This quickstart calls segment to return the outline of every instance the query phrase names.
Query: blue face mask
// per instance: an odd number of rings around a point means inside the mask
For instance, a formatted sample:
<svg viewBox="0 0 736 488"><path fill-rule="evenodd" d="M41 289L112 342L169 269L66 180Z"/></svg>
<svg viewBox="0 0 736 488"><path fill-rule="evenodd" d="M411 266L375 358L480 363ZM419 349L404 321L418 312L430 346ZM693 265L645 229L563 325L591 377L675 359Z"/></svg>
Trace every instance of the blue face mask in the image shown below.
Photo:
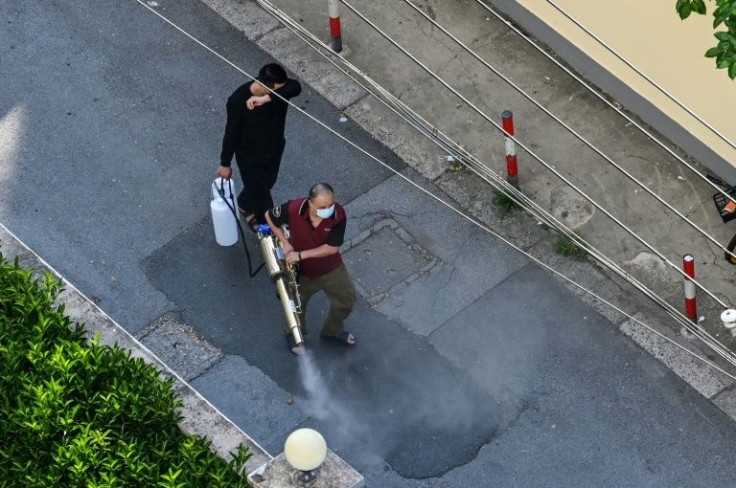
<svg viewBox="0 0 736 488"><path fill-rule="evenodd" d="M319 218L324 219L331 217L334 212L335 206L334 204L329 207L325 209L315 209L316 214Z"/></svg>

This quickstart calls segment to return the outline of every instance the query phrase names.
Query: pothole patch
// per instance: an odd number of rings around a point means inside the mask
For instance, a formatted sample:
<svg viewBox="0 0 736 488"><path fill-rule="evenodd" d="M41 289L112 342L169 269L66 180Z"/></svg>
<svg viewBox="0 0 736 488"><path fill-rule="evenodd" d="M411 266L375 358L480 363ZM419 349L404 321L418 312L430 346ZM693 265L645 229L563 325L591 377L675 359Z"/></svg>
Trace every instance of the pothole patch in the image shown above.
<svg viewBox="0 0 736 488"><path fill-rule="evenodd" d="M553 189L550 196L550 201L551 213L566 226L572 229L576 229L580 227L590 220L595 215L595 207L586 199L570 187L566 186L560 186Z"/></svg>
<svg viewBox="0 0 736 488"><path fill-rule="evenodd" d="M641 252L632 259L622 262L622 266L628 271L635 272L637 278L649 287L666 282L670 282L670 276L668 271L668 267L662 259L655 255L645 252Z"/></svg>
<svg viewBox="0 0 736 488"><path fill-rule="evenodd" d="M375 305L381 301L395 290L413 281L423 273L427 272L437 264L437 259L417 244L411 236L392 219L384 219L345 244L347 250L342 253L359 292L370 302Z"/></svg>

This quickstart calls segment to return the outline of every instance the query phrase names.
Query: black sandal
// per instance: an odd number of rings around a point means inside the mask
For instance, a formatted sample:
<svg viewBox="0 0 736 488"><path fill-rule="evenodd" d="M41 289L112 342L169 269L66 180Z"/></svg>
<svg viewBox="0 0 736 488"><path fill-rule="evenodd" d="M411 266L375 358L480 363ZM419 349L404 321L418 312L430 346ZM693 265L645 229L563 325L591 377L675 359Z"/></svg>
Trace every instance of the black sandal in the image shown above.
<svg viewBox="0 0 736 488"><path fill-rule="evenodd" d="M245 221L252 232L257 233L258 231L259 224L257 219L254 214L253 216L252 216Z"/></svg>
<svg viewBox="0 0 736 488"><path fill-rule="evenodd" d="M349 342L349 339L352 333L344 330L339 335L335 336L328 335L320 332L320 339L326 342L333 342L346 345L351 347L357 345L357 340L354 335L353 338L354 342Z"/></svg>

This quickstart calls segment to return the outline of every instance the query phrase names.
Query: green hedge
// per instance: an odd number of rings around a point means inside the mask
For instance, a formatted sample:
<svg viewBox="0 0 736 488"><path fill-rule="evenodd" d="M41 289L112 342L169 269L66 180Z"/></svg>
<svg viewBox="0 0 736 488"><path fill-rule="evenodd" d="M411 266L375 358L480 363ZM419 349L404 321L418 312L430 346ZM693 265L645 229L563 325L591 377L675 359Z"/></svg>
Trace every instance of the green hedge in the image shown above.
<svg viewBox="0 0 736 488"><path fill-rule="evenodd" d="M34 278L34 271L20 268L17 260L11 264L0 252L0 488L20 487L29 488L83 487L87 488L140 487L246 487L248 482L238 474L250 454L241 446L230 464L210 451L210 443L202 438L184 436L178 428L180 400L172 388L173 380L163 381L154 367L139 359L131 359L128 351L117 347L100 346L96 339L88 343L82 326L73 324L64 313L64 306L53 306L62 285L48 272L40 279Z"/></svg>

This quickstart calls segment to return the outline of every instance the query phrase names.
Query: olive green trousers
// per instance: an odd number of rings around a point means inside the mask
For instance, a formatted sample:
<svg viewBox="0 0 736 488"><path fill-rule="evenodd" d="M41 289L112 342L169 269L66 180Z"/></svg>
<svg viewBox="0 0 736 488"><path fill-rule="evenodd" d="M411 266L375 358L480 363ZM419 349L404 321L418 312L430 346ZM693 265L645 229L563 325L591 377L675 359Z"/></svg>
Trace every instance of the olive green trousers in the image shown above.
<svg viewBox="0 0 736 488"><path fill-rule="evenodd" d="M322 328L321 334L332 336L338 336L344 330L344 321L352 311L355 300L355 287L349 274L343 263L339 268L317 278L310 278L301 276L299 280L302 311L300 318L303 332L306 332L306 317L307 305L312 296L320 291L324 291L330 302L330 309Z"/></svg>

